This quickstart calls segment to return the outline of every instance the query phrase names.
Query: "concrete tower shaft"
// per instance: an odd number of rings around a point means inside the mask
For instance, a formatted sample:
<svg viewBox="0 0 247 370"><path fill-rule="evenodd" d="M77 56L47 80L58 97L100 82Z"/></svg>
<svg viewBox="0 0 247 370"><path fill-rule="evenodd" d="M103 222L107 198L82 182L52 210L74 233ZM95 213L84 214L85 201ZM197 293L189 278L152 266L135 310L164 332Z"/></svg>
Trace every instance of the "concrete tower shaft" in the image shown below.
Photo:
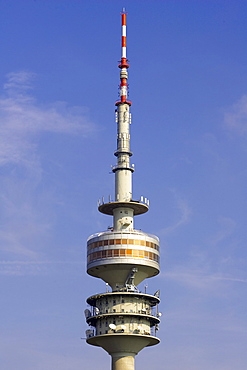
<svg viewBox="0 0 247 370"><path fill-rule="evenodd" d="M120 103L117 108L117 151L114 153L117 157L117 165L113 168L113 172L115 172L115 201L125 201L129 202L132 198L132 174L134 171L133 166L130 166L130 157L132 154L130 150L130 109L129 105L125 103Z"/></svg>
<svg viewBox="0 0 247 370"><path fill-rule="evenodd" d="M113 167L113 171L115 174L115 201L122 202L130 202L132 199L132 173L134 172L134 168L130 164L130 157L132 154L130 150L130 108L129 104L125 103L120 103L117 107L117 151L114 153L117 157L117 165ZM125 207L115 208L113 212L114 220L114 230L132 230L134 227L134 210L126 205Z"/></svg>
<svg viewBox="0 0 247 370"><path fill-rule="evenodd" d="M127 14L124 9L121 16L122 22L122 31L121 60L119 65L120 71L119 99L115 104L116 108L117 138L117 148L114 154L117 158L117 164L111 168L115 178L115 198L105 203L103 197L98 206L99 211L107 215L113 216L113 227L108 228L108 230L91 235L87 241L87 274L101 279L107 283L107 292L96 294L87 299L87 304L91 307L85 310L86 321L91 328L86 331L87 343L92 345L102 347L112 356L112 370L134 370L134 358L142 348L160 343L156 333L160 322L158 309L159 297L159 291L152 295L146 293L140 293L137 287L144 279L152 277L159 273L159 239L154 235L134 229L134 217L143 214L149 210L149 200L141 196L139 200L134 200L132 192L132 176L135 169L130 160L132 155L130 143L131 103L128 99L128 70L129 66L126 50L126 20Z"/></svg>

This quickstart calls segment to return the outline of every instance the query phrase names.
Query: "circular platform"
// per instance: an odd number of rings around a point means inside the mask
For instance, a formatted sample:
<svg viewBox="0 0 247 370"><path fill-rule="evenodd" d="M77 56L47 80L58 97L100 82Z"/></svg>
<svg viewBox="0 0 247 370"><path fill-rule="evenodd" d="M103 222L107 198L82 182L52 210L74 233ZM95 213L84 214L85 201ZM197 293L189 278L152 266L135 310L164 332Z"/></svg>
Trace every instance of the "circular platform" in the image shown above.
<svg viewBox="0 0 247 370"><path fill-rule="evenodd" d="M87 343L95 346L99 346L106 350L110 354L116 352L132 352L136 354L143 348L148 346L152 346L157 344L161 341L157 337L139 334L124 334L117 333L113 334L106 334L94 336L86 339Z"/></svg>
<svg viewBox="0 0 247 370"><path fill-rule="evenodd" d="M101 204L98 208L98 210L102 213L109 215L113 215L113 210L117 208L123 207L124 208L130 208L134 210L134 215L138 215L146 213L148 210L148 206L145 204L139 202L131 201L129 202L113 202Z"/></svg>

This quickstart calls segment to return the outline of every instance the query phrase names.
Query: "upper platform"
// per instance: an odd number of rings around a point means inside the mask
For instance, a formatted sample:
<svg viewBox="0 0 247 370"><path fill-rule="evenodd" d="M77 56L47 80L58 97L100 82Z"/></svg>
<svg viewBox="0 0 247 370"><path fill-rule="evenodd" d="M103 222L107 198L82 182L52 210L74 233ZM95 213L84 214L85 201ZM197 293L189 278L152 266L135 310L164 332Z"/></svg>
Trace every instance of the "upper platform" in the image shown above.
<svg viewBox="0 0 247 370"><path fill-rule="evenodd" d="M105 203L99 205L98 210L102 213L109 215L113 215L113 211L114 209L122 207L123 208L129 208L133 209L134 213L134 215L138 215L143 214L147 212L149 208L148 205L137 201L124 202L114 201L113 202Z"/></svg>

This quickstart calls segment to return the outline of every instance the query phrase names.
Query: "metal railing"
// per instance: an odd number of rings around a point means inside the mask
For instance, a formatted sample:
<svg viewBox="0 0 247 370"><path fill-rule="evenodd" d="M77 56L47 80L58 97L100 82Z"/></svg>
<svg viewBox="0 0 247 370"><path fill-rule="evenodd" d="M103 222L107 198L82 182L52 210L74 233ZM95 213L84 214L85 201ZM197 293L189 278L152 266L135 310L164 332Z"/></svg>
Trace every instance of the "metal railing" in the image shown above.
<svg viewBox="0 0 247 370"><path fill-rule="evenodd" d="M91 310L89 309L91 316L88 317L95 317L103 315L108 315L115 314L113 315L129 314L151 316L155 318L159 318L160 317L160 313L157 311L156 306L155 307L148 309L134 309L126 310L120 309L122 310L117 310L113 308L108 309L106 308L103 310L100 309L96 307L92 307Z"/></svg>
<svg viewBox="0 0 247 370"><path fill-rule="evenodd" d="M150 328L150 332L148 331L137 329L127 331L126 329L122 329L114 330L113 329L105 330L104 332L101 330L100 329L98 333L97 330L95 328L91 327L91 329L87 330L86 331L86 337L87 339L95 336L107 334L119 334L123 333L128 334L134 334L157 337L157 331L159 330L158 326L156 326Z"/></svg>

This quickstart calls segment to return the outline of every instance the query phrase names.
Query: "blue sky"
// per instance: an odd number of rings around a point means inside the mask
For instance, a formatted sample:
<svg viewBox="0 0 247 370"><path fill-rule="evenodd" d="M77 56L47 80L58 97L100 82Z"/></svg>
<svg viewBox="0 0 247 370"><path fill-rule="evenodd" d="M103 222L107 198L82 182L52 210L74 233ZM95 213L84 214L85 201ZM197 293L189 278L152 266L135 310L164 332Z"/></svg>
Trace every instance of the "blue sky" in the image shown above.
<svg viewBox="0 0 247 370"><path fill-rule="evenodd" d="M151 199L150 212L136 218L136 228L159 236L161 245L161 272L158 277L145 281L151 294L161 288L161 309L163 313L159 334L162 342L157 346L143 350L136 358L136 370L151 369L155 359L155 370L186 370L245 370L247 361L246 345L247 335L247 259L246 204L247 170L247 52L246 1L117 1L55 1L0 1L0 35L1 39L0 80L0 219L1 329L0 333L1 367L5 370L66 370L110 368L110 358L103 350L87 345L83 339L87 327L84 321L85 299L91 295L105 290L104 282L86 275L86 240L89 235L106 229L112 223L111 218L97 212L97 199L114 193L114 175L110 173L110 165L115 165L116 131L114 116L114 104L118 97L120 46L120 11L124 5L128 11L127 52L131 65L129 72L130 96L132 103L132 143L134 172L134 195L137 200L141 194Z"/></svg>

